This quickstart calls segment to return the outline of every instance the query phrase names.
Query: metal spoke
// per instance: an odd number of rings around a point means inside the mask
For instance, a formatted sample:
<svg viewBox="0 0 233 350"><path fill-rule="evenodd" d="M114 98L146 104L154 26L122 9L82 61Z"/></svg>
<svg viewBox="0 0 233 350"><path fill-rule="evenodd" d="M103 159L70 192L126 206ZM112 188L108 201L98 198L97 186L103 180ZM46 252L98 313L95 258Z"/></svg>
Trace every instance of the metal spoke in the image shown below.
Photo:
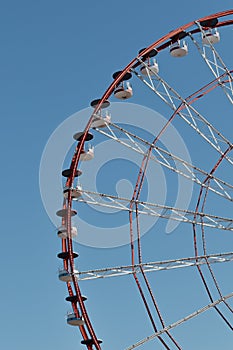
<svg viewBox="0 0 233 350"><path fill-rule="evenodd" d="M132 350L155 338L164 333L168 331L197 316L210 309L215 307L219 304L233 297L233 292L211 303L181 319L159 331L151 335L132 345L126 349L124 350Z"/></svg>
<svg viewBox="0 0 233 350"><path fill-rule="evenodd" d="M169 206L152 203L141 201L134 201L138 208L138 213L140 214L153 216L165 219L169 219L180 222L192 224L201 225L212 228L219 229L227 231L233 231L233 219L223 217L205 213L186 210ZM88 204L100 206L125 211L131 211L135 213L137 209L130 209L129 206L132 200L128 198L124 198L106 194L96 192L88 191L83 189L79 191L82 192L82 197L78 202L84 202Z"/></svg>
<svg viewBox="0 0 233 350"><path fill-rule="evenodd" d="M232 262L233 260L233 252L227 253L215 254L204 256L183 258L156 262L151 262L139 264L123 266L119 266L100 269L96 269L85 271L78 271L75 276L80 280L89 280L105 278L113 277L117 277L129 275L136 273L141 274L141 267L145 273L147 273L165 270L178 269L188 267L198 266L207 264L207 262L210 264Z"/></svg>
<svg viewBox="0 0 233 350"><path fill-rule="evenodd" d="M209 173L195 166L180 158L159 146L152 145L151 143L136 135L113 123L109 123L107 130L99 129L98 128L95 130L104 136L109 138L132 150L133 151L144 156L146 153L140 145L140 143L147 147L153 147L154 152L156 153L156 158L153 153L150 157L151 160L176 173L192 181L198 185L206 187L206 185L202 183L204 179ZM209 185L209 190L222 197L231 201L233 201L233 185L230 184L214 176L210 177L215 181ZM121 132L122 138L121 136L117 136L116 131L114 134L114 129ZM129 142L126 142L125 136L127 137ZM176 162L176 166L174 166L174 161ZM137 140L138 142L134 141Z"/></svg>

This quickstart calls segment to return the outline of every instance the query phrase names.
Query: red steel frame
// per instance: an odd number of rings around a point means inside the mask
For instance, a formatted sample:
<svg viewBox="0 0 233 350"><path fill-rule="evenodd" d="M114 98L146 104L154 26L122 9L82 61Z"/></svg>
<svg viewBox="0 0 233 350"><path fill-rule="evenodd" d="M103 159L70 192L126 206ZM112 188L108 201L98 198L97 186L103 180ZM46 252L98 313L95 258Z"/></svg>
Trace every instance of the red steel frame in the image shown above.
<svg viewBox="0 0 233 350"><path fill-rule="evenodd" d="M137 235L138 264L142 264L141 252L140 233L139 217L137 212L138 208L138 201L145 177L147 168L152 150L155 145L167 128L178 114L182 110L186 107L183 101L161 130L152 143L147 153L144 157L139 172L136 184L130 205L130 215L129 213L130 225L131 251L131 260L132 266L135 266L135 247L133 233L133 206L136 206ZM218 79L227 76L227 73L224 74L185 99L186 103L188 101L190 105L207 94L218 86ZM233 145L230 145L222 155L221 155L211 171L202 184L205 184L210 181L212 176L228 153L233 149ZM156 303L147 278L141 266L141 273L142 275L153 302L162 326L165 328L160 312ZM200 266L196 266L200 275L210 301L213 303L214 300L211 293ZM147 310L149 309L148 303L144 297L139 281L135 272L133 275L137 284L144 303ZM196 224L193 224L194 246L196 260L198 261L198 255L196 231ZM196 207L194 219L195 219L198 212L201 199L205 188L202 186L200 190ZM216 305L214 308L226 323L232 331L233 327ZM211 269L211 266L206 258L207 265L211 273L216 287L221 297L222 296L216 280ZM167 331L165 333L169 336L179 350L181 348ZM226 301L224 301L225 304L232 313L233 311ZM152 325L155 331L157 331L152 317ZM203 240L204 245L204 228L202 224ZM224 84L230 81L229 79L224 81ZM151 314L148 310L149 318L151 319ZM201 210L204 211L204 203ZM208 186L206 190L208 192ZM230 71L231 74L233 71ZM205 203L206 197L204 201Z"/></svg>
<svg viewBox="0 0 233 350"><path fill-rule="evenodd" d="M86 345L88 350L93 349L93 346L98 350L102 349L101 348L93 327L88 315L81 293L77 279L75 277L73 251L73 247L71 235L71 218L72 202L71 191L69 191L67 200L64 199L63 208L67 210L67 214L62 220L62 224L66 225L67 231L67 239L62 239L62 252L68 252L68 259L64 259L64 269L70 268L70 272L72 276L73 287L69 281L67 285L69 296L77 295L77 301L72 302L72 308L77 317L82 316L86 325L79 327L84 341L91 338L92 342ZM70 166L71 173L66 182L66 187L72 187L74 180L76 171L79 163L80 155L84 148L84 143L95 114L99 112L103 103L108 99L113 92L115 87L120 83L125 74L131 70L131 68L136 68L140 63L136 56L121 72L107 89L101 98L98 104L94 109L92 114L86 126L83 137L76 147ZM170 32L146 48L140 53L140 57L145 57L149 54L151 50L155 49L159 52L168 47L172 43L170 39L182 32L195 25L195 23L225 17L233 14L233 10L228 10L207 16L182 26ZM134 199L138 199L143 182L149 157L152 147L151 147L146 158L144 158L138 177L131 203L131 210L135 202ZM199 98L198 94L202 91L204 95L217 86L216 80L189 97L189 103L192 103ZM130 225L131 245L132 265L134 265L135 258L132 225L132 210L130 213ZM161 135L177 114L185 106L181 105L168 121L163 129L154 141L154 145ZM139 261L141 261L139 219L137 214L137 220L138 242L138 247ZM233 24L233 20L228 20L217 23L216 28ZM218 161L212 171L214 172L217 168L226 154L231 150L227 149L224 155ZM163 328L164 324L156 303L155 299L152 299L157 310ZM198 203L196 209L197 213L200 201L203 194L203 187L199 195ZM168 332L167 334L174 343L178 349L182 349ZM152 292L145 275L142 269L144 279L153 298ZM148 308L148 313L155 331L157 329ZM170 349L163 339L158 337L166 349ZM140 291L140 285L135 272L134 277ZM195 29L189 32L192 34L200 32L200 29ZM143 292L140 292L147 309L147 303L144 299ZM194 243L195 241L195 224L194 226ZM195 251L197 257L197 250L195 244ZM81 310L81 315L79 310Z"/></svg>

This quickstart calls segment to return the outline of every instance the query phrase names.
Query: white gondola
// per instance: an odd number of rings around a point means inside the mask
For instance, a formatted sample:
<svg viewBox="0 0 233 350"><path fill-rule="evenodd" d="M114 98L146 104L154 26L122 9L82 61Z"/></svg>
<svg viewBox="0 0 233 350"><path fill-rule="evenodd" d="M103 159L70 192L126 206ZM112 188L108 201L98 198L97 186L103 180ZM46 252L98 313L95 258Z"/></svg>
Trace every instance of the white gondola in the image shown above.
<svg viewBox="0 0 233 350"><path fill-rule="evenodd" d="M92 160L94 157L94 147L92 147L87 150L89 151L83 151L80 155L80 159L81 161L85 161Z"/></svg>
<svg viewBox="0 0 233 350"><path fill-rule="evenodd" d="M59 269L58 274L59 280L63 281L64 282L72 282L72 276L70 272L63 268L61 269ZM76 276L76 275L78 272L78 270L74 270L75 278Z"/></svg>
<svg viewBox="0 0 233 350"><path fill-rule="evenodd" d="M129 82L122 82L120 85L115 88L114 92L114 96L119 99L123 100L131 98L133 94L133 91L131 86Z"/></svg>
<svg viewBox="0 0 233 350"><path fill-rule="evenodd" d="M70 313L68 314L67 315L67 323L70 325L75 326L79 326L79 327L84 325L85 323L82 317L78 317L74 314L76 313Z"/></svg>
<svg viewBox="0 0 233 350"><path fill-rule="evenodd" d="M69 191L71 191L71 198L74 200L76 200L82 196L82 190L81 186L78 185L74 188L64 187L63 194L65 199L66 198L67 200L68 196Z"/></svg>
<svg viewBox="0 0 233 350"><path fill-rule="evenodd" d="M105 117L103 117L100 115L95 114L91 124L91 128L103 128L107 126L111 121L111 116L107 114Z"/></svg>
<svg viewBox="0 0 233 350"><path fill-rule="evenodd" d="M71 273L70 273L65 269L60 269L58 273L59 280L63 281L64 282L71 282L72 280L72 278Z"/></svg>
<svg viewBox="0 0 233 350"><path fill-rule="evenodd" d="M145 66L142 66L140 70L142 74L146 76L149 75L154 75L158 74L159 70L159 67L157 62L154 58L151 63L149 61L148 66L149 67Z"/></svg>
<svg viewBox="0 0 233 350"><path fill-rule="evenodd" d="M213 44L211 45L218 43L220 40L220 35L218 31L216 29L215 31L209 30L202 34L202 42L204 45L208 45Z"/></svg>
<svg viewBox="0 0 233 350"><path fill-rule="evenodd" d="M67 237L67 230L66 226L62 226L58 228L58 232L57 233L58 237L62 239L66 239ZM77 228L75 227L71 227L71 238L72 238L76 237L78 232L77 233Z"/></svg>
<svg viewBox="0 0 233 350"><path fill-rule="evenodd" d="M171 56L176 57L183 57L187 55L188 53L188 47L186 43L184 41L181 45L180 40L179 40L174 43L170 45L170 52Z"/></svg>

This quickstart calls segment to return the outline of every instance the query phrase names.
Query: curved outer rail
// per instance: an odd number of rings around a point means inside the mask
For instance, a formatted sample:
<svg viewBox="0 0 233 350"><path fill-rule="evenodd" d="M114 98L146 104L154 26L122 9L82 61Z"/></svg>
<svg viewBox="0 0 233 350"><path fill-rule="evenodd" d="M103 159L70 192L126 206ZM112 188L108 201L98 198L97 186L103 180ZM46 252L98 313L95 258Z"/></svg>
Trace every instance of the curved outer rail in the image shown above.
<svg viewBox="0 0 233 350"><path fill-rule="evenodd" d="M85 128L83 138L77 145L70 166L71 175L67 178L66 187L72 187L74 180L76 171L79 163L80 155L84 147L85 139L90 128L94 115L100 111L102 105L110 96L113 93L115 86L119 84L126 73L141 64L138 58L147 58L151 50L155 49L159 52L169 46L173 38L194 25L199 22L225 17L233 14L233 9L206 16L191 22L174 30L162 37L146 48L125 67L104 93L94 110ZM72 204L71 191L69 191L67 200L64 199L63 208L67 209L65 217L63 219L67 229L67 239L62 240L62 251L68 253L68 259L64 261L64 267L70 267L70 272L72 276L72 284L71 283L67 283L68 291L70 296L77 295L77 301L72 302L72 307L78 318L80 314L84 317L85 325L80 327L81 334L84 340L88 350L93 349L93 345L98 350L100 350L100 346L92 325L87 313L83 300L77 279L75 278L74 268L73 247L71 235L71 216ZM216 27L226 26L232 24L233 24L233 20L228 20L217 23ZM193 34L200 32L200 29L196 29L189 32ZM76 294L74 294L72 287L73 283L73 287ZM169 349L165 343L164 345L165 348Z"/></svg>

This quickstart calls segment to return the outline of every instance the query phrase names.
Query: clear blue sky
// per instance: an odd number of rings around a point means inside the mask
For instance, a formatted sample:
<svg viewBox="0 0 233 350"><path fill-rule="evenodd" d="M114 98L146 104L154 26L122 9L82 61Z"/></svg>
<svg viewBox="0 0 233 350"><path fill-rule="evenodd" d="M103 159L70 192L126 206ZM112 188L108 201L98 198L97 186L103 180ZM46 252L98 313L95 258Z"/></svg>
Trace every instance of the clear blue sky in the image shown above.
<svg viewBox="0 0 233 350"><path fill-rule="evenodd" d="M66 288L58 279L56 274L59 262L55 255L60 251L60 243L55 230L42 205L38 183L40 159L46 142L56 127L69 116L82 109L88 107L91 100L100 96L111 82L111 74L127 64L141 48L146 46L176 27L206 15L231 8L232 1L200 1L190 2L182 0L172 1L101 1L97 2L73 1L13 1L1 3L0 24L1 34L0 77L1 100L2 190L2 206L1 210L2 224L2 275L1 290L0 347L5 350L80 349L80 335L78 330L66 326L65 315L70 306L65 302ZM84 294L88 295L88 309L93 320L98 336L104 340L103 349L122 349L139 338L134 335L143 327L147 336L153 332L144 321L144 312L137 306L141 303L135 293L132 303L131 293L135 288L133 281L127 285L121 280L90 282L83 285ZM204 314L201 318L201 328L196 320L174 333L187 350L200 349L198 341L201 337L205 343L205 349L232 349L230 331L214 318L211 323ZM166 280L171 274L171 284L167 285L163 275L158 275L158 283L168 286L158 292L166 317L171 321L182 316L182 308L188 313L193 311L200 305L192 294L192 303L188 297L193 290L191 283L193 277L185 275L187 282L183 299L185 306L175 298L179 295L178 280L184 278L175 271L167 273ZM79 250L82 257L82 267L120 262L120 257L128 251L126 247L108 250L90 248L82 246ZM189 249L179 248L175 253L172 249L176 243L175 236L161 236L161 244L167 245L166 256L150 256L150 261L175 256L189 256L193 254L191 239ZM124 298L134 319L138 317L138 325L131 327L127 309L121 310L121 318L117 314L118 296ZM146 349L160 349L160 345L150 344ZM208 299L203 297L201 305L208 304ZM218 330L222 338L213 336ZM174 297L167 292L174 288ZM135 98L133 103L143 103L139 100ZM102 296L107 302L97 300ZM148 242L153 238L149 233ZM203 289L199 284L198 293ZM225 276L230 269L226 267ZM193 340L189 343L191 335Z"/></svg>

